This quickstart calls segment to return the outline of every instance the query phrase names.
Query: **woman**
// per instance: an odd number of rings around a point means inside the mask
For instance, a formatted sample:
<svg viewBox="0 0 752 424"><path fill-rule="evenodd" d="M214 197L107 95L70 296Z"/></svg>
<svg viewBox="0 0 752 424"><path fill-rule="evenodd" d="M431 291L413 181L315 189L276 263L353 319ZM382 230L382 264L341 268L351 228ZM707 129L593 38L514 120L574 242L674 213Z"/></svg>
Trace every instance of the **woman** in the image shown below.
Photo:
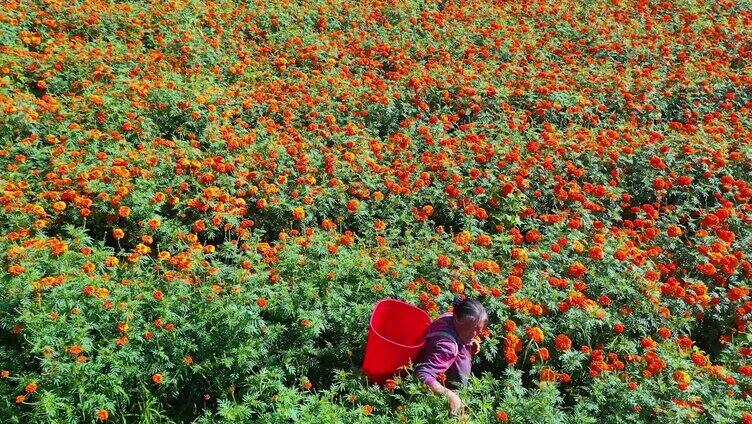
<svg viewBox="0 0 752 424"><path fill-rule="evenodd" d="M488 319L488 313L479 301L467 298L462 300L455 296L453 312L443 314L429 325L425 338L426 342L417 363L416 372L419 378L426 383L433 392L447 396L451 412L455 415L461 413L463 405L458 395L439 381L440 375L445 375L447 384L455 388L459 384L466 384L471 373L471 356L478 353L480 346L477 338L486 326Z"/></svg>

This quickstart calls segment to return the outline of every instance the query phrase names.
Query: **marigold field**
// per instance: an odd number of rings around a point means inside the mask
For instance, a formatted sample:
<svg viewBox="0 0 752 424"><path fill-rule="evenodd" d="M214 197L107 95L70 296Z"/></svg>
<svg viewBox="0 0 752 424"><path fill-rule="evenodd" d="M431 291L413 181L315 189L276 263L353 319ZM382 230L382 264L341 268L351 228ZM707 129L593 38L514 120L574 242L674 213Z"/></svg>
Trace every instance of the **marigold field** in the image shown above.
<svg viewBox="0 0 752 424"><path fill-rule="evenodd" d="M452 423L445 398L429 394L411 368L384 387L369 384L359 370L374 302L386 297L405 299L438 317L458 293L482 300L491 317L469 385L460 391L471 423L752 423L752 5L746 0L583 0L379 0L115 1L3 0L0 23L0 423Z"/></svg>

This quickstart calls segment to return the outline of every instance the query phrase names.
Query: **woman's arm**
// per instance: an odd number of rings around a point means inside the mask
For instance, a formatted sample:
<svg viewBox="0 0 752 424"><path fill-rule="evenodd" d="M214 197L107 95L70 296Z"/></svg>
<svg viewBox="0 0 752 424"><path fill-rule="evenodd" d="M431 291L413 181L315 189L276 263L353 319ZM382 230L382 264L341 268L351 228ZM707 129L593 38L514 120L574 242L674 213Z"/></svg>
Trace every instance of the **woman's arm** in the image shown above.
<svg viewBox="0 0 752 424"><path fill-rule="evenodd" d="M446 338L435 338L432 344L426 346L425 362L418 364L416 371L417 376L435 393L446 396L448 400L451 412L456 415L462 411L462 401L456 393L442 385L437 379L439 374L446 372L454 362L457 356L456 351L457 347L453 340Z"/></svg>
<svg viewBox="0 0 752 424"><path fill-rule="evenodd" d="M446 396L448 399L450 410L453 415L457 415L462 413L463 409L463 404L461 400L457 394L451 390L446 387L442 385L436 380L433 380L429 383L427 383L428 387L435 393Z"/></svg>

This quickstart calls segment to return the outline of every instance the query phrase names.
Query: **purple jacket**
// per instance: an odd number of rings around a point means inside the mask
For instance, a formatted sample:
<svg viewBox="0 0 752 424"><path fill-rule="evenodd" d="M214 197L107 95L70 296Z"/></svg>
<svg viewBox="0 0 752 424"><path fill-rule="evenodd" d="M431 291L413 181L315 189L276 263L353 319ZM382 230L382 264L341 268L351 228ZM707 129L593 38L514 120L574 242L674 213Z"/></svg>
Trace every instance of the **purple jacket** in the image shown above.
<svg viewBox="0 0 752 424"><path fill-rule="evenodd" d="M444 372L448 382L455 384L459 383L466 384L471 370L471 353L469 345L462 342L455 330L452 322L453 316L450 312L442 315L430 324L425 337L426 342L421 353L418 358L416 372L419 378L427 384L436 380L439 373Z"/></svg>

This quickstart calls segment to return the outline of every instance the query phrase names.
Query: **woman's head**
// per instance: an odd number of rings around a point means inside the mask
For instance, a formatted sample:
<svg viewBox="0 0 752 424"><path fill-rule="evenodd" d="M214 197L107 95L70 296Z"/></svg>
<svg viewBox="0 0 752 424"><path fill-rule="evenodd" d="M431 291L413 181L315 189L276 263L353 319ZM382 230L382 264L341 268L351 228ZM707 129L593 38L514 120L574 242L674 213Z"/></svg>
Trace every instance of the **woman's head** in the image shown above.
<svg viewBox="0 0 752 424"><path fill-rule="evenodd" d="M462 340L467 343L474 338L479 335L486 325L488 320L488 315L486 310L480 302L474 299L466 298L463 300L456 296L453 308L454 321L455 329Z"/></svg>

